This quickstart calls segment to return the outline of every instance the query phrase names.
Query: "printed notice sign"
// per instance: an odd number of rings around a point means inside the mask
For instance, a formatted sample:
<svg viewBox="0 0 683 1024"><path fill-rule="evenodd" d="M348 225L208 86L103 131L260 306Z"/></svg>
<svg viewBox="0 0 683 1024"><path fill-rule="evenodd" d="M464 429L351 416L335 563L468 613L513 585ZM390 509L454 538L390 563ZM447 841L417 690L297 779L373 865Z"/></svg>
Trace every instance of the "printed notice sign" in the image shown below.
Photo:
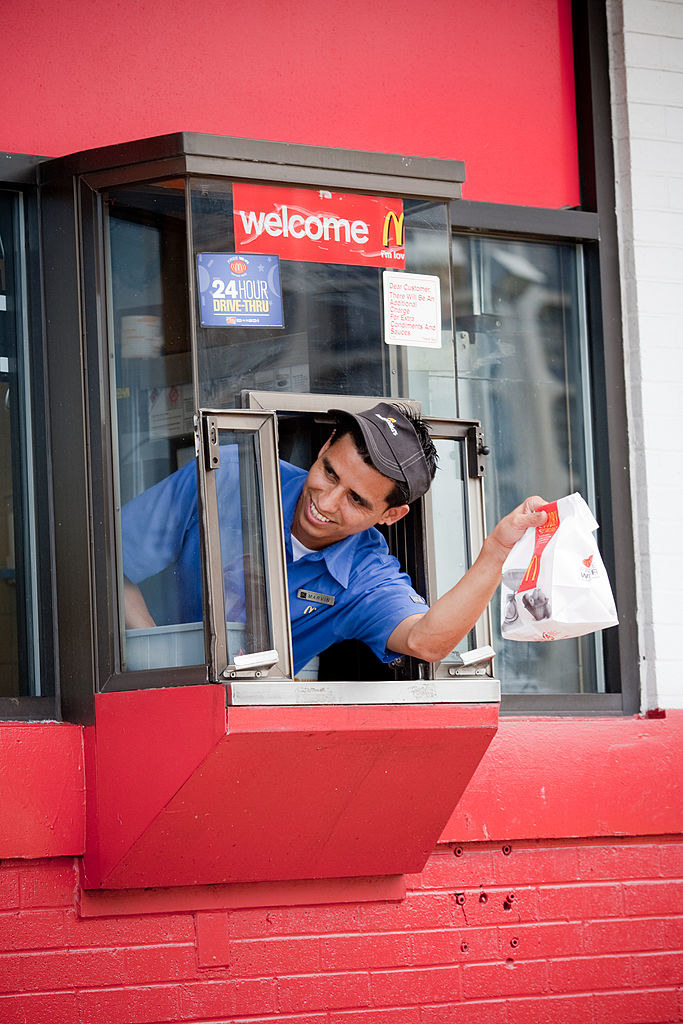
<svg viewBox="0 0 683 1024"><path fill-rule="evenodd" d="M198 253L197 257L198 285L202 327L284 327L280 278L279 257L275 255L226 253Z"/></svg>
<svg viewBox="0 0 683 1024"><path fill-rule="evenodd" d="M437 276L392 272L386 270L383 274L384 298L384 339L386 344L418 346L428 348L441 348L441 313L440 282Z"/></svg>

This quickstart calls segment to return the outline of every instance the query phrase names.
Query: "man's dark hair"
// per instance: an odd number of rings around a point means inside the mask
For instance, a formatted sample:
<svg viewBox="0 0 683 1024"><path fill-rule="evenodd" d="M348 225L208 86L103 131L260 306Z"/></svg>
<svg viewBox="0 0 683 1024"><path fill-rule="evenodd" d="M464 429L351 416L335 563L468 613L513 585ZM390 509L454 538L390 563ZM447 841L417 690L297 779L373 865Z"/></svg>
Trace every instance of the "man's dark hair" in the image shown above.
<svg viewBox="0 0 683 1024"><path fill-rule="evenodd" d="M437 469L438 455L427 425L425 421L415 413L413 409L397 403L392 403L412 424L425 457L430 477L433 481ZM361 430L357 422L351 415L344 413L339 413L335 416L333 443L340 439L347 434L351 436L360 456L367 465L376 468L371 458ZM394 485L387 497L387 503L390 508L409 503L409 487L404 481L391 481Z"/></svg>

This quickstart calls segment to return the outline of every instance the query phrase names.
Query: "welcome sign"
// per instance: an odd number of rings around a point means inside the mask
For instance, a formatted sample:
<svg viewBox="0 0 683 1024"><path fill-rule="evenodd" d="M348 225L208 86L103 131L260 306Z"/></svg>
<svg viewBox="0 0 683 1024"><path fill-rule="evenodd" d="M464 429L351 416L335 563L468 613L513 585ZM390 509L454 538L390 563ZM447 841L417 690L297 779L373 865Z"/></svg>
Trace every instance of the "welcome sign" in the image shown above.
<svg viewBox="0 0 683 1024"><path fill-rule="evenodd" d="M236 251L246 253L253 252L276 254L282 259L311 262L392 268L402 268L405 264L404 223L403 201L399 198L348 194L328 191L234 183L233 200Z"/></svg>

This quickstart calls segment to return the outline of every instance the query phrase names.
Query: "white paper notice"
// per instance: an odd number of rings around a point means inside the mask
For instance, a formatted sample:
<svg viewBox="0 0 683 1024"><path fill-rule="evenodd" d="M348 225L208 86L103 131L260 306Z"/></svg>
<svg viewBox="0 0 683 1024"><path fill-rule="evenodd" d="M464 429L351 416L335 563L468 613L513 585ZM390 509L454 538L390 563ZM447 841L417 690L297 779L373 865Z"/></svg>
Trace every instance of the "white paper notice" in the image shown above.
<svg viewBox="0 0 683 1024"><path fill-rule="evenodd" d="M440 279L436 276L383 271L384 299L384 339L386 344L418 346L428 348L441 348L441 314Z"/></svg>

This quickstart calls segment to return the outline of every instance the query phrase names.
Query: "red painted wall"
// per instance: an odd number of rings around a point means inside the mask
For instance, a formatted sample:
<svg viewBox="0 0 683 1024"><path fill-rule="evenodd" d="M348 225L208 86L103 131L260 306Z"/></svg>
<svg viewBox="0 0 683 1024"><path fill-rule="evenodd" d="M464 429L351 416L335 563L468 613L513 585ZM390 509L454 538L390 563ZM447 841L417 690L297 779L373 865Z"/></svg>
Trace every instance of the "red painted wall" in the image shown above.
<svg viewBox="0 0 683 1024"><path fill-rule="evenodd" d="M240 4L204 4L194 0L121 0L116 4L65 3L61 0L24 0L6 5L2 15L3 85L0 95L0 150L53 156L122 141L183 130L319 145L462 159L466 167L465 199L554 207L579 204L570 14L570 0L425 0L420 5L406 0L349 0L345 3L305 0L295 4L256 0Z"/></svg>
<svg viewBox="0 0 683 1024"><path fill-rule="evenodd" d="M405 900L330 905L199 911L184 910L113 917L80 917L76 900L77 872L74 860L4 862L0 867L0 963L0 1020L5 1024L168 1024L180 1022L274 1024L655 1024L682 1020L680 990L683 980L683 843L673 837L652 841L611 841L511 844L510 849L491 843L439 848L420 875L410 878Z"/></svg>

